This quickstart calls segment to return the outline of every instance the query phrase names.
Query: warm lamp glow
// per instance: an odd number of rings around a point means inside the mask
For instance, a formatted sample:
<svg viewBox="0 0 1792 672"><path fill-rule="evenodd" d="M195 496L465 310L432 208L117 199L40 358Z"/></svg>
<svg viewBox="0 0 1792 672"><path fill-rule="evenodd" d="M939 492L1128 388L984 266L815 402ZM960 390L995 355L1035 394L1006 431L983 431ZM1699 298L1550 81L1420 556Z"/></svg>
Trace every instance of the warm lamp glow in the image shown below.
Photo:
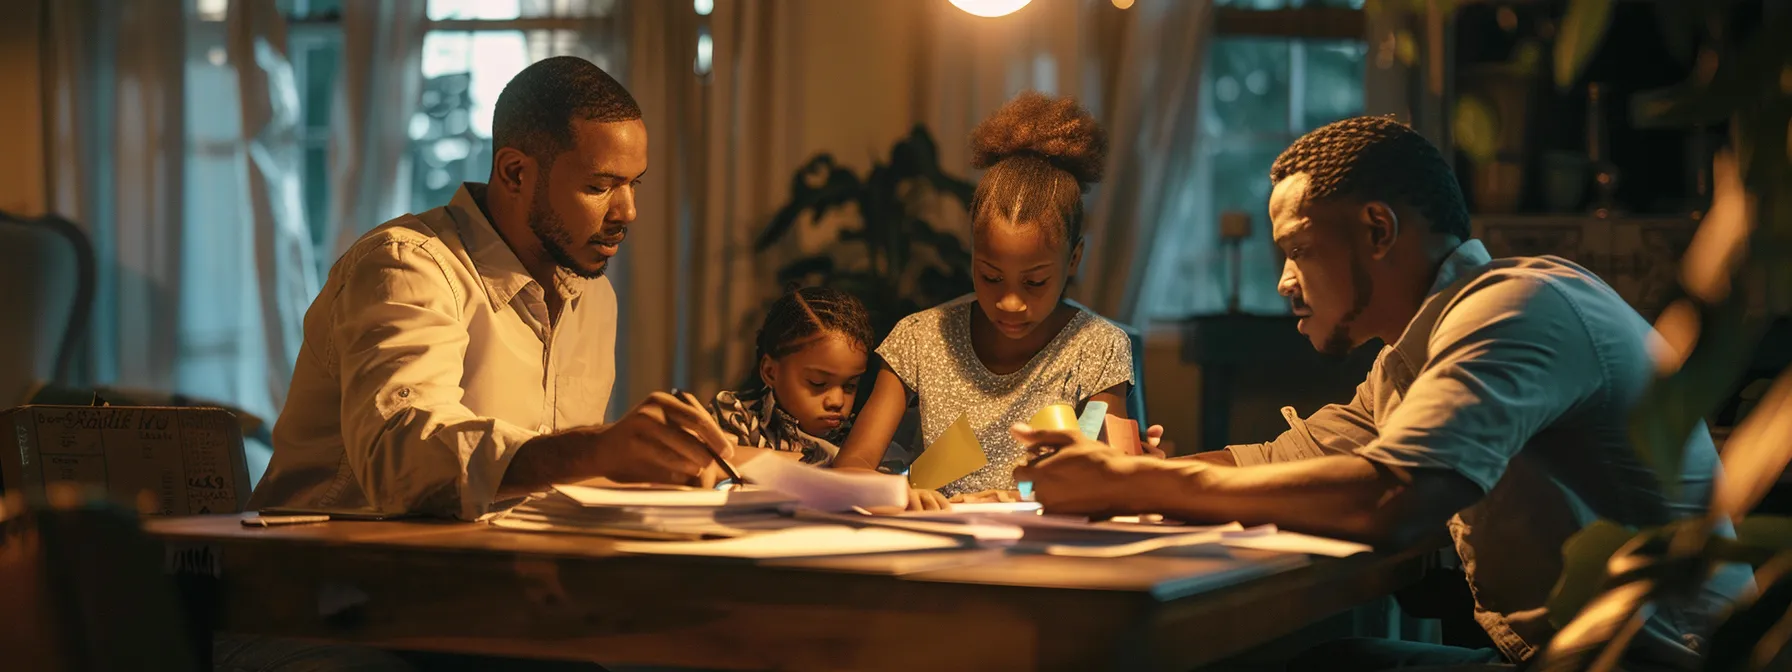
<svg viewBox="0 0 1792 672"><path fill-rule="evenodd" d="M982 17L998 17L1012 13L1029 4L1030 0L950 0L951 4L970 14Z"/></svg>
<svg viewBox="0 0 1792 672"><path fill-rule="evenodd" d="M1130 8L1134 4L1134 0L1112 0L1112 4L1117 8L1123 10Z"/></svg>

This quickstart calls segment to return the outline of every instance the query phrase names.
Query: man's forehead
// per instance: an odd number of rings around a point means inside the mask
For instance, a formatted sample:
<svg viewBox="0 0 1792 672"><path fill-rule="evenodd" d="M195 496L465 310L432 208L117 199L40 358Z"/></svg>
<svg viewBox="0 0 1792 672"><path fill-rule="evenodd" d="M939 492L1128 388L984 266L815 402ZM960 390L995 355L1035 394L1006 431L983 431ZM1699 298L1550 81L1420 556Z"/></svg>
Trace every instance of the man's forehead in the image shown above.
<svg viewBox="0 0 1792 672"><path fill-rule="evenodd" d="M1309 226L1307 191L1309 181L1306 173L1296 173L1285 177L1274 185L1269 201L1269 209L1272 237L1278 239L1301 232Z"/></svg>

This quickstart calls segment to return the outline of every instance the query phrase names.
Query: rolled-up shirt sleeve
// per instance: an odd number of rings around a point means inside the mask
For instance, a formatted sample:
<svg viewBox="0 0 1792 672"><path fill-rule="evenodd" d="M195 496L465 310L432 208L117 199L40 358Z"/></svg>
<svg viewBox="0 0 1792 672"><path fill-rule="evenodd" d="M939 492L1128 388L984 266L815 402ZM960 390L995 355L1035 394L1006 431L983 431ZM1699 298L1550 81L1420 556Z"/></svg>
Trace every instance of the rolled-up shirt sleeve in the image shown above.
<svg viewBox="0 0 1792 672"><path fill-rule="evenodd" d="M1371 443L1377 433L1368 400L1374 397L1370 381L1378 376L1379 371L1372 371L1368 379L1361 383L1351 401L1344 404L1329 404L1302 420L1291 407L1284 407L1281 412L1291 427L1270 442L1232 445L1226 447L1238 466L1248 466L1285 462L1350 453Z"/></svg>
<svg viewBox="0 0 1792 672"><path fill-rule="evenodd" d="M518 448L537 433L491 417L480 417L463 405L461 382L470 333L458 317L462 302L435 252L415 243L390 241L366 250L352 266L336 304L331 327L341 385L341 424L346 458L370 505L383 513L405 513L473 519L486 513Z"/></svg>
<svg viewBox="0 0 1792 672"><path fill-rule="evenodd" d="M1584 320L1562 291L1544 279L1491 274L1464 288L1441 318L1427 340L1430 356L1399 404L1382 422L1377 440L1355 452L1375 462L1410 468L1452 469L1487 490L1502 478L1509 462L1535 434L1600 391L1605 372Z"/></svg>

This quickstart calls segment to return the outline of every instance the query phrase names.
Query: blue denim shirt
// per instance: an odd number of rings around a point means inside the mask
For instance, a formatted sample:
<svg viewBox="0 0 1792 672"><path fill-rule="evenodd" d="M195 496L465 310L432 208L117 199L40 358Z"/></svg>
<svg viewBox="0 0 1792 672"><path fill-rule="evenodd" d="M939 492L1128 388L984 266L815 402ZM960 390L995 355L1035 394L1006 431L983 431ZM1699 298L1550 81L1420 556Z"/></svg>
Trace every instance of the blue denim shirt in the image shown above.
<svg viewBox="0 0 1792 672"><path fill-rule="evenodd" d="M1655 376L1653 349L1661 346L1650 324L1594 273L1558 257L1492 259L1479 241L1469 240L1447 257L1421 310L1394 345L1385 347L1350 403L1329 405L1304 420L1285 408L1291 429L1273 442L1228 447L1240 466L1352 453L1382 463L1416 469L1450 469L1482 487L1486 496L1450 519L1448 525L1477 601L1476 618L1508 658L1525 661L1543 648L1555 632L1547 617L1546 600L1562 569L1561 548L1569 536L1600 517L1638 528L1703 514L1720 464L1708 432L1702 423L1688 440L1678 496L1670 497L1630 445L1629 413ZM1752 589L1752 576L1744 565L1721 569L1698 604L1655 612L1625 658L1626 670L1689 670L1698 667L1704 637L1739 594Z"/></svg>

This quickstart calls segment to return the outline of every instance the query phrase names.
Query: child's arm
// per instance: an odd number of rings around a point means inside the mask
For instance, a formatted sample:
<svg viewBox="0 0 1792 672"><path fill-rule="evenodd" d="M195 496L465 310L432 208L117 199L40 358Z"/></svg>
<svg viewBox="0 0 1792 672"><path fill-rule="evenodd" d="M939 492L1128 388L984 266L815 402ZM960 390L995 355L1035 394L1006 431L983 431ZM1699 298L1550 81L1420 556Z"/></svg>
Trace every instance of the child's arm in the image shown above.
<svg viewBox="0 0 1792 672"><path fill-rule="evenodd" d="M888 365L882 365L870 397L856 418L852 430L833 463L833 468L875 471L882 459L906 411L908 388ZM937 510L949 507L944 497L936 491L911 489L907 509L912 510Z"/></svg>
<svg viewBox="0 0 1792 672"><path fill-rule="evenodd" d="M1084 404L1086 406L1089 401L1100 401L1107 403L1107 414L1118 418L1127 419L1126 400L1131 385L1127 383L1121 383L1092 395ZM1078 409L1080 414L1082 409Z"/></svg>
<svg viewBox="0 0 1792 672"><path fill-rule="evenodd" d="M878 467L906 412L908 390L900 378L886 365L881 365L872 393L855 420L851 431L834 462L832 467L874 471Z"/></svg>

